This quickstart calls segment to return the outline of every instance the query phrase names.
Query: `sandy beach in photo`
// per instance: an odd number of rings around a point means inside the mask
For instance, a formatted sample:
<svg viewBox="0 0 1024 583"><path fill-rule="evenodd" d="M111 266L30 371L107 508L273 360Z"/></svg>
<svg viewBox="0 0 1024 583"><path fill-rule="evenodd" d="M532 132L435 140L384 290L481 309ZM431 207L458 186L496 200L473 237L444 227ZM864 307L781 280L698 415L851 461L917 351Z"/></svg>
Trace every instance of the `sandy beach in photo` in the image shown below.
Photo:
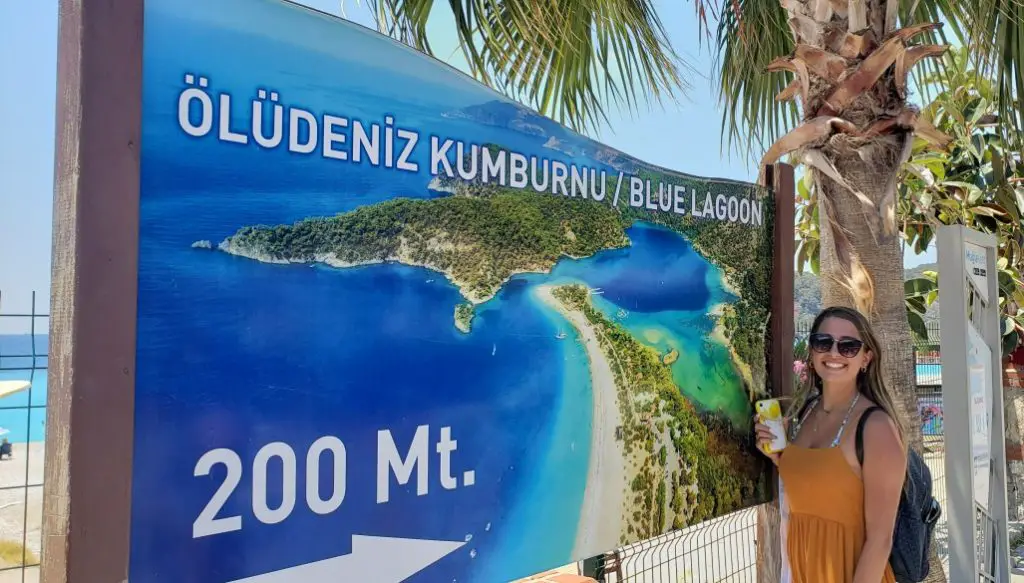
<svg viewBox="0 0 1024 583"><path fill-rule="evenodd" d="M578 333L588 356L593 398L593 412L591 445L586 486L573 556L587 556L618 547L622 531L622 517L626 485L624 445L615 439L615 429L622 424L617 401L615 378L608 361L601 349L595 330L581 312L568 309L553 296L551 286L540 286L535 290L540 299L568 319Z"/></svg>
<svg viewBox="0 0 1024 583"><path fill-rule="evenodd" d="M730 354L732 363L747 387L751 387L762 386L762 383L754 379L754 372L751 366L741 358L727 336L724 324L722 322L722 318L728 304L722 303L713 306L709 311L709 315L715 317L717 321L710 336L712 340L721 344L727 348ZM726 278L722 278L723 285L725 285ZM750 398L755 398L752 394Z"/></svg>
<svg viewBox="0 0 1024 583"><path fill-rule="evenodd" d="M13 443L13 459L0 460L0 569L15 567L21 562L20 549L23 539L28 552L28 564L37 563L41 554L42 492L44 461L44 442L39 442ZM22 573L20 569L0 571L0 583L22 581ZM38 568L31 568L25 570L26 581L38 580Z"/></svg>

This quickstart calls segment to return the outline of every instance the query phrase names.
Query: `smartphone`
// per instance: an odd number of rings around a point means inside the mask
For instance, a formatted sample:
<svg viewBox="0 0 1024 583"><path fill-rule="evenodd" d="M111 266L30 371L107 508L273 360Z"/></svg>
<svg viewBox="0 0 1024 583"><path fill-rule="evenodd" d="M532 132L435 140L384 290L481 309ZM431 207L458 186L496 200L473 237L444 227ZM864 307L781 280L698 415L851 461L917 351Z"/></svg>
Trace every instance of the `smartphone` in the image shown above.
<svg viewBox="0 0 1024 583"><path fill-rule="evenodd" d="M781 452L787 445L787 439L783 422L783 418L781 406L779 400L774 398L760 400L755 403L755 409L760 421L771 429L775 437L773 441L762 445L762 449L765 453L769 454Z"/></svg>

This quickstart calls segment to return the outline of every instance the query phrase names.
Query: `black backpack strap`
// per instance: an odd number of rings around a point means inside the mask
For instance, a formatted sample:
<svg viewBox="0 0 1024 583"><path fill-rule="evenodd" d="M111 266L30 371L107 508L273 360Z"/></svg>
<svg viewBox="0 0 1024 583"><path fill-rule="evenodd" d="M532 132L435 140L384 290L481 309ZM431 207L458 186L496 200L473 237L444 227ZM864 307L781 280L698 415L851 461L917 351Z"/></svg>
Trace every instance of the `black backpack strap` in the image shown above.
<svg viewBox="0 0 1024 583"><path fill-rule="evenodd" d="M863 458L864 454L863 449L863 437L864 425L871 413L877 410L883 410L878 406L871 406L862 413L857 425L855 437L855 445L858 462L863 466Z"/></svg>

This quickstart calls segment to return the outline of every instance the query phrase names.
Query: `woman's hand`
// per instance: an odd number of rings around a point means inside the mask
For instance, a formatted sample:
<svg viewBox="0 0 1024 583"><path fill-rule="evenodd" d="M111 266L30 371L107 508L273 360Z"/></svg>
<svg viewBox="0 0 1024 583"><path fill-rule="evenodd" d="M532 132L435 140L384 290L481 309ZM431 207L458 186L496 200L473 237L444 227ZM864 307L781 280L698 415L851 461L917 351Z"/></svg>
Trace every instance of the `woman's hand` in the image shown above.
<svg viewBox="0 0 1024 583"><path fill-rule="evenodd" d="M777 466L782 452L768 454L764 452L764 447L771 443L776 437L771 428L760 422L760 417L755 415L755 431L757 447L760 452L765 455ZM784 430L788 433L789 423L789 419L783 419Z"/></svg>

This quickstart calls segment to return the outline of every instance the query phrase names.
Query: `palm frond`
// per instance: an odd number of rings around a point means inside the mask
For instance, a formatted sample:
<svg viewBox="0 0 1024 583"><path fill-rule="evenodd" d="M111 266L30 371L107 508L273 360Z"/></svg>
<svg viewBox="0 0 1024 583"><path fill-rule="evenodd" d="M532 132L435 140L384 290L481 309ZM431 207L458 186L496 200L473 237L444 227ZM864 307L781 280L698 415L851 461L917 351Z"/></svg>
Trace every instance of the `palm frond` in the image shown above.
<svg viewBox="0 0 1024 583"><path fill-rule="evenodd" d="M714 65L722 115L723 149L735 147L750 160L757 159L768 145L793 128L799 120L797 105L792 101L777 101L776 96L784 91L796 77L791 73L768 73L766 69L776 57L793 53L795 44L787 22L787 15L778 0L728 0L730 4L719 9L705 0L695 0L717 16L717 29L713 36L716 47Z"/></svg>
<svg viewBox="0 0 1024 583"><path fill-rule="evenodd" d="M694 70L676 54L651 0L448 0L462 49L474 77L578 131L598 126L612 105L634 110L641 105L673 101L689 89L688 77ZM428 54L433 54L427 35L427 22L434 4L434 0L368 0L380 31Z"/></svg>
<svg viewBox="0 0 1024 583"><path fill-rule="evenodd" d="M752 158L795 127L800 118L794 101L775 99L794 78L792 73L766 73L765 68L773 59L791 54L794 49L792 32L781 0L693 0L699 15L713 14L718 23L699 22L704 34L711 35L714 26L716 84L722 109L723 148L739 151ZM1000 120L1004 131L1020 141L1024 134L1024 120L1020 105L1024 90L1024 0L888 0L897 3L895 16L902 27L931 22L946 24L945 29L928 32L920 39L923 44L943 45L949 42L946 30L961 44L970 47L980 74L994 80L998 89ZM945 75L943 60L925 59L913 71L918 87L930 101L934 82ZM793 94L793 87L783 95Z"/></svg>
<svg viewBox="0 0 1024 583"><path fill-rule="evenodd" d="M1021 111L1021 101L1024 97L1024 27L1024 0L974 0L970 2L956 3L955 9L959 11L961 20L964 24L965 42L971 49L980 77L994 80L998 96L998 113L1003 134L1015 143L1019 143L1024 135L1024 115Z"/></svg>

